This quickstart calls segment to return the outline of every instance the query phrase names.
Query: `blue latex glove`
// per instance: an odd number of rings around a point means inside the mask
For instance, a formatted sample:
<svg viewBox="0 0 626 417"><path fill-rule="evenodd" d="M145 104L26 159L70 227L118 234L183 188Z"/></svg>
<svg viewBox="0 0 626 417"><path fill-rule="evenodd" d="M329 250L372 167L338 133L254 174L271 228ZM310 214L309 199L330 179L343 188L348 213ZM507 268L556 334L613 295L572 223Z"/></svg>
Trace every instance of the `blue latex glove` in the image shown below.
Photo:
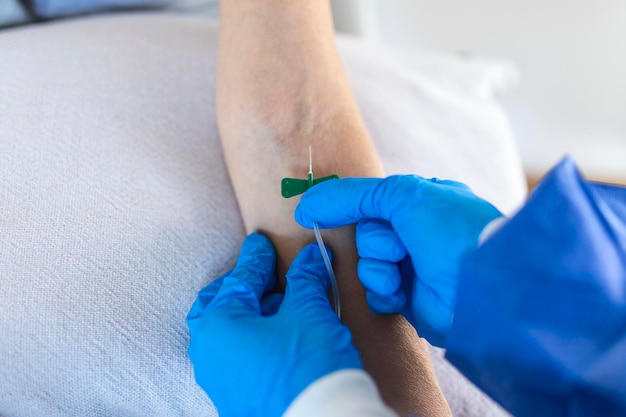
<svg viewBox="0 0 626 417"><path fill-rule="evenodd" d="M30 0L33 10L38 17L47 19L65 16L117 9L132 9L163 6L173 1L171 0Z"/></svg>
<svg viewBox="0 0 626 417"><path fill-rule="evenodd" d="M359 257L358 275L366 290L368 304L374 313L403 313L414 326L420 335L436 346L443 346L454 314L460 260L465 253L477 247L479 235L487 224L502 215L494 206L476 196L462 183L407 175L384 178L347 178L321 183L306 192L296 210L295 219L302 226L311 228L316 220L322 228L337 227L357 222L356 240Z"/></svg>
<svg viewBox="0 0 626 417"><path fill-rule="evenodd" d="M339 370L362 367L359 355L352 343L350 331L342 325L330 306L327 293L329 280L319 248L315 245L306 246L294 260L287 274L286 292L284 296L268 293L274 286L275 251L269 239L259 234L251 234L245 240L235 269L210 284L200 292L187 317L191 338L189 352L198 384L208 393L222 417L281 416L291 403L309 384L326 375Z"/></svg>

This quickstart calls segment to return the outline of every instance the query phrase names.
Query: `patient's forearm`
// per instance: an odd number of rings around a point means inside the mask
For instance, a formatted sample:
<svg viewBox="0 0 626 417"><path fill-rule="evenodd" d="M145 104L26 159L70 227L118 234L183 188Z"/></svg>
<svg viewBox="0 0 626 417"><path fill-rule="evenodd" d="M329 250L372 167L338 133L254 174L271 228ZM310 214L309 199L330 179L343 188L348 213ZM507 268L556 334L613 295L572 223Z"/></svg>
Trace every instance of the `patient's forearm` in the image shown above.
<svg viewBox="0 0 626 417"><path fill-rule="evenodd" d="M334 45L333 31L327 4L316 0L276 1L223 1L221 13L217 95L219 127L232 180L239 197L240 207L248 230L255 230L267 224L285 229L287 238L296 230L290 216L296 201L274 201L280 194L280 179L287 176L305 177L308 167L307 147L310 143L313 150L315 175L320 176L333 172L341 175L381 176L383 171L362 122ZM246 191L267 190L268 194L257 193L258 199ZM268 230L274 239L281 235L280 230ZM300 231L303 236L310 236L310 232Z"/></svg>
<svg viewBox="0 0 626 417"><path fill-rule="evenodd" d="M363 123L335 47L329 5L326 1L308 0L224 0L221 4L217 91L218 121L225 155L247 231L262 231L272 239L279 253L279 276L283 275L288 265L302 246L314 240L312 232L301 228L292 220L297 199L284 200L280 193L280 180L284 177L306 177L308 169L308 146L312 145L314 174L318 177L334 173L344 176L383 176L383 170ZM446 415L450 413L438 387L426 348L406 321L399 316L375 316L370 313L364 298L364 292L356 276L356 255L353 227L325 232L327 242L333 251L335 269L340 286L343 320L351 329L367 370L374 376L386 401L402 414L415 413L424 416Z"/></svg>

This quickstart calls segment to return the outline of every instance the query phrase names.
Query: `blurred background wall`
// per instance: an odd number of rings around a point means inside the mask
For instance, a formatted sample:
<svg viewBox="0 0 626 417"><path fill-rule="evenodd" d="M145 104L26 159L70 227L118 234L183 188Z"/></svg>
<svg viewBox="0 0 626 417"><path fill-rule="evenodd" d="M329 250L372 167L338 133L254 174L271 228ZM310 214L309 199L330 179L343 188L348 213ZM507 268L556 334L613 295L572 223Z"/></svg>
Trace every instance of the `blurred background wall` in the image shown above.
<svg viewBox="0 0 626 417"><path fill-rule="evenodd" d="M567 153L572 154L589 178L626 183L626 0L604 0L597 2L579 0L334 0L333 7L338 31L355 34L371 42L397 47L466 53L511 60L517 64L521 73L521 84L514 90L501 98L511 119L527 173L532 182Z"/></svg>

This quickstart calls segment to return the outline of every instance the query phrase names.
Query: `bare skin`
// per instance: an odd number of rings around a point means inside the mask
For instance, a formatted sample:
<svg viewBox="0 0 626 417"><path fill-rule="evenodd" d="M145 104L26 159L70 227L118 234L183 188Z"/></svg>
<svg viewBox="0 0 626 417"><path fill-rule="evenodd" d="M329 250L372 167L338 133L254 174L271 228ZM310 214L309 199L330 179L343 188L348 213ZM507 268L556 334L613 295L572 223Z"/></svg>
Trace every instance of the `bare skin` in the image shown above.
<svg viewBox="0 0 626 417"><path fill-rule="evenodd" d="M312 232L298 226L292 218L298 198L284 200L280 193L280 180L285 177L305 178L308 171L308 145L313 149L313 169L316 177L334 174L341 176L384 177L384 171L366 130L336 49L329 2L319 0L224 0L221 4L217 84L218 123L224 152L247 232L260 231L270 237L278 251L278 276L283 278L287 267L301 248L314 240ZM401 415L415 414L426 417L452 415L439 388L426 346L403 317L395 315L371 315L356 273L357 258L353 226L324 232L325 239L334 254L334 267L339 282L342 305L342 319L350 328L366 369L374 378L385 401Z"/></svg>

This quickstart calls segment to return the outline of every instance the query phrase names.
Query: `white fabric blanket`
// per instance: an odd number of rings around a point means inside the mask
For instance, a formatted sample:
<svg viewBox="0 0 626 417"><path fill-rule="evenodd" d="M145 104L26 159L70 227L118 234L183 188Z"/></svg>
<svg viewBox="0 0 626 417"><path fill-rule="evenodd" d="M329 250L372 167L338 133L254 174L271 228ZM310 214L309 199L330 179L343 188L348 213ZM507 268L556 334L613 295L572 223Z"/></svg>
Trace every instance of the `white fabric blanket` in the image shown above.
<svg viewBox="0 0 626 417"><path fill-rule="evenodd" d="M186 351L189 340L184 318L199 289L234 264L244 230L222 156L215 122L214 85L216 33L214 24L200 19L153 14L139 14L81 19L0 32L0 416L216 416L212 403L195 383ZM368 53L353 41L340 41L341 52L366 119L388 173L407 172L463 180L503 210L511 210L524 198L524 184L509 125L496 102L432 80L427 76ZM434 359L445 391L457 416L498 416L500 412L438 356Z"/></svg>

